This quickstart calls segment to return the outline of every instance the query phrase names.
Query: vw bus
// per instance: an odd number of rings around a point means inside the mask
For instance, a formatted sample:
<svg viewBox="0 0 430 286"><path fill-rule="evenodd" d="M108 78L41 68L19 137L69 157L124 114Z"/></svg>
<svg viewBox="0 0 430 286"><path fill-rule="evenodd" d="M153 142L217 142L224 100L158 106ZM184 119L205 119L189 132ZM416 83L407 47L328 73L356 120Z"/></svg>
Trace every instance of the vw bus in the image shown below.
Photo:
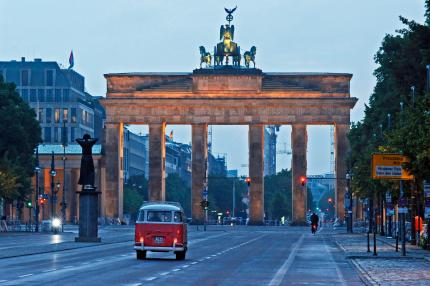
<svg viewBox="0 0 430 286"><path fill-rule="evenodd" d="M187 248L187 227L185 214L180 204L171 202L144 202L140 208L135 226L135 243L134 247L137 259L146 259L146 255L147 251L158 252L175 252L177 261L185 259Z"/></svg>

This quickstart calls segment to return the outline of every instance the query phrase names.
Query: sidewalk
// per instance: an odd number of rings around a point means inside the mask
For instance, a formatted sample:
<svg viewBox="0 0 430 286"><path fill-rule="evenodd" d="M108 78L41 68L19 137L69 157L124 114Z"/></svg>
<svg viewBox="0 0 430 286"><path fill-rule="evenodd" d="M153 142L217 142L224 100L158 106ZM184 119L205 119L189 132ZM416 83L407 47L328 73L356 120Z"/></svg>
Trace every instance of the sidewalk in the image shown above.
<svg viewBox="0 0 430 286"><path fill-rule="evenodd" d="M370 237L370 252L367 252L367 235L362 233L352 234L338 233L332 235L332 238L339 247L351 261L362 277L364 282L369 285L430 285L430 252L411 245L407 241L406 246L406 256L401 256L401 242L399 242L399 252L395 252L395 239L388 238L377 235L377 256L373 256L373 233Z"/></svg>

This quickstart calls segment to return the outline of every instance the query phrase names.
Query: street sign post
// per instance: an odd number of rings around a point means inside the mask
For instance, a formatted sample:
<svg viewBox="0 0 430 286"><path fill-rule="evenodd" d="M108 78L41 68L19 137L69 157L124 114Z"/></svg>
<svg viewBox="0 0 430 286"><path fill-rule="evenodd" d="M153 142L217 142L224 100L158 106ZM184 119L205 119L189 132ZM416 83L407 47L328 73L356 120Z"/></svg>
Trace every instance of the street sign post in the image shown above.
<svg viewBox="0 0 430 286"><path fill-rule="evenodd" d="M406 156L399 154L372 154L372 178L375 179L405 180L412 180L414 179L413 175L410 175L402 166L403 163L409 162L409 160Z"/></svg>

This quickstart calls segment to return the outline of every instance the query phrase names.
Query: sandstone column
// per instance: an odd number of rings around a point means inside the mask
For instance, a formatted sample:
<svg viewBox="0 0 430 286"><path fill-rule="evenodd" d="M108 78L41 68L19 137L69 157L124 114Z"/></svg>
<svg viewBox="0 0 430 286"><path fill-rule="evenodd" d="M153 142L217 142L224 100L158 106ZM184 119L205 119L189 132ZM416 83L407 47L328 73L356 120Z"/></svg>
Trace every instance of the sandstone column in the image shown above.
<svg viewBox="0 0 430 286"><path fill-rule="evenodd" d="M302 187L300 180L301 177L306 177L307 167L307 158L306 154L307 148L307 132L305 124L293 124L292 127L291 139L292 151L292 162L291 166L292 170L292 220L293 224L302 225L306 223L307 195L306 185Z"/></svg>
<svg viewBox="0 0 430 286"><path fill-rule="evenodd" d="M193 124L192 127L192 218L193 224L199 224L204 222L204 213L200 204L201 199L202 201L202 192L205 187L206 182L208 153L208 138L207 136L208 128L207 124Z"/></svg>
<svg viewBox="0 0 430 286"><path fill-rule="evenodd" d="M165 123L158 124L149 124L149 173L148 192L148 196L150 201L165 201L165 127Z"/></svg>
<svg viewBox="0 0 430 286"><path fill-rule="evenodd" d="M349 148L349 144L347 136L349 131L349 124L335 124L335 136L334 140L335 148L335 160L336 182L336 191L335 195L336 207L336 214L338 218L344 220L345 216L344 196L346 187L346 183L347 163L346 165L347 153Z"/></svg>
<svg viewBox="0 0 430 286"><path fill-rule="evenodd" d="M251 179L251 183L249 197L249 225L264 225L264 125L259 124L257 125L249 125L249 175Z"/></svg>
<svg viewBox="0 0 430 286"><path fill-rule="evenodd" d="M105 123L105 144L104 148L105 154L104 163L106 172L104 188L106 193L104 196L106 198L105 207L106 209L105 216L112 218L122 217L123 207L123 170L122 166L123 156L123 123Z"/></svg>

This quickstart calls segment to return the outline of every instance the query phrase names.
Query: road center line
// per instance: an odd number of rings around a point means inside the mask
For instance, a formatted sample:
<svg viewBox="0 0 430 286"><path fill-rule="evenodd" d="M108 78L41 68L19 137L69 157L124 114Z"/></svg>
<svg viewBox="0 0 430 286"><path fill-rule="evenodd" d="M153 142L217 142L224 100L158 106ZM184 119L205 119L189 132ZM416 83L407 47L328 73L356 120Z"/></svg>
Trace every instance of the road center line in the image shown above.
<svg viewBox="0 0 430 286"><path fill-rule="evenodd" d="M271 281L270 280L269 286L281 285L283 279L286 273L290 267L295 258L296 255L299 248L303 242L304 238L304 234L303 233L292 250L290 254L287 259L279 269Z"/></svg>

